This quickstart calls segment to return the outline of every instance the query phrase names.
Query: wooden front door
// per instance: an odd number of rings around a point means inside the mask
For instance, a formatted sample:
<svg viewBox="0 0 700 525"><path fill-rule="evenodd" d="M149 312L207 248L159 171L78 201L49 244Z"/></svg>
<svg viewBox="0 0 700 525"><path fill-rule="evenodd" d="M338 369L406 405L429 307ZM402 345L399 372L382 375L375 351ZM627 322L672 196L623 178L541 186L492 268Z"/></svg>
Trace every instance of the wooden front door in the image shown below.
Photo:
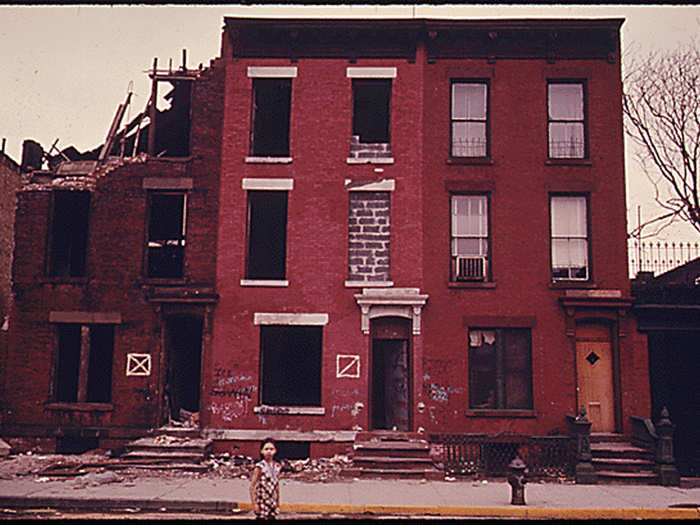
<svg viewBox="0 0 700 525"><path fill-rule="evenodd" d="M577 407L584 406L586 410L588 419L592 422L591 432L615 432L612 348L609 329L605 325L585 324L577 326L576 335L577 393Z"/></svg>

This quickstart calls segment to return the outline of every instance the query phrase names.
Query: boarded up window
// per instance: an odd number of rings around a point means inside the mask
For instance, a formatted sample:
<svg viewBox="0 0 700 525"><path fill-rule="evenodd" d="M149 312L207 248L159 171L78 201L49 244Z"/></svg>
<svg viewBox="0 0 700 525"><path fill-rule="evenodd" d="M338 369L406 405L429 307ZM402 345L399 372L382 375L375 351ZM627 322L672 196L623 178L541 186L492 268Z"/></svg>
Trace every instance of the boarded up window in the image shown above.
<svg viewBox="0 0 700 525"><path fill-rule="evenodd" d="M291 113L291 78L255 78L253 82L253 99L251 141L251 155L256 156L288 157L290 153L289 140L290 117Z"/></svg>
<svg viewBox="0 0 700 525"><path fill-rule="evenodd" d="M183 192L151 192L149 196L149 211L147 267L148 277L155 278L182 278L184 273L184 261L186 218L186 198Z"/></svg>
<svg viewBox="0 0 700 525"><path fill-rule="evenodd" d="M471 328L469 332L469 377L470 409L532 409L531 335L530 329L479 329Z"/></svg>
<svg viewBox="0 0 700 525"><path fill-rule="evenodd" d="M86 191L61 191L53 192L53 206L49 258L49 275L56 277L85 277L86 265L86 255L90 194Z"/></svg>
<svg viewBox="0 0 700 525"><path fill-rule="evenodd" d="M58 350L55 380L55 398L57 402L84 402L107 403L111 401L111 388L114 339L114 329L112 325L58 324Z"/></svg>
<svg viewBox="0 0 700 525"><path fill-rule="evenodd" d="M248 244L246 278L255 279L284 280L286 272L286 238L287 216L287 191L248 191Z"/></svg>
<svg viewBox="0 0 700 525"><path fill-rule="evenodd" d="M291 326L270 325L261 327L261 398L262 404L276 406L321 406L321 368L322 346L322 327L312 326Z"/></svg>

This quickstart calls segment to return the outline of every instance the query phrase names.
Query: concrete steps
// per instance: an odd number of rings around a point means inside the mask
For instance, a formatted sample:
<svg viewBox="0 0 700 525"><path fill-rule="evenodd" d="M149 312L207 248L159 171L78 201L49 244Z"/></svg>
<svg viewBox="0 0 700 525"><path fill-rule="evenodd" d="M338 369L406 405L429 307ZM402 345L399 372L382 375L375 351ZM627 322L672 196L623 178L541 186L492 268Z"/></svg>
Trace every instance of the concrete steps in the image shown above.
<svg viewBox="0 0 700 525"><path fill-rule="evenodd" d="M210 454L213 444L212 440L207 440L199 438L199 431L177 429L177 432L168 432L168 429L158 429L157 435L141 438L126 445L126 452L119 457L117 461L109 466L113 469L135 468L148 469L159 469L201 471L208 470L209 466L204 463Z"/></svg>
<svg viewBox="0 0 700 525"><path fill-rule="evenodd" d="M649 451L632 445L624 435L616 434L597 434L591 433L591 445L592 463L596 471L599 483L620 484L658 484L658 476L656 472L653 457Z"/></svg>
<svg viewBox="0 0 700 525"><path fill-rule="evenodd" d="M388 431L378 431L374 432L361 432L357 434L353 447L352 466L343 470L343 477L398 479L410 479L414 478L436 480L445 478L443 472L435 468L430 453L430 445L421 434L404 432Z"/></svg>

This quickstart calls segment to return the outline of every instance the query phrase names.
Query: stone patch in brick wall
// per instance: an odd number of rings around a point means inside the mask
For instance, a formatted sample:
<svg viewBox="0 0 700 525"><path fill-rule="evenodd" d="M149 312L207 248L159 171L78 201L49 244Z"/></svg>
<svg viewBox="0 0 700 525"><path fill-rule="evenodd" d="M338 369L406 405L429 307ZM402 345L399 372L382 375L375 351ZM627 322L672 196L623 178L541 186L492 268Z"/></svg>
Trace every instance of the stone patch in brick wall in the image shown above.
<svg viewBox="0 0 700 525"><path fill-rule="evenodd" d="M349 197L348 246L348 279L352 281L365 282L382 282L390 280L390 192L350 192Z"/></svg>

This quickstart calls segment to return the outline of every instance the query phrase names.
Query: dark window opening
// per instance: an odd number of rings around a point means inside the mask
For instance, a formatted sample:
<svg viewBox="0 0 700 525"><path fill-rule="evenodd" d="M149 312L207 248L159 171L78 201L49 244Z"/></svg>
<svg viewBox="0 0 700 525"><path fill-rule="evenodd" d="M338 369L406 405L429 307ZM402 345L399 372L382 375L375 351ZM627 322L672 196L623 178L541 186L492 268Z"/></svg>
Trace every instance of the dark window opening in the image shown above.
<svg viewBox="0 0 700 525"><path fill-rule="evenodd" d="M306 459L310 457L310 442L284 441L276 441L276 447L277 451L276 458L281 459L295 460L300 459Z"/></svg>
<svg viewBox="0 0 700 525"><path fill-rule="evenodd" d="M186 218L186 198L184 193L152 193L149 195L148 260L147 267L148 277L157 278L181 278L184 274L184 261Z"/></svg>
<svg viewBox="0 0 700 525"><path fill-rule="evenodd" d="M86 191L54 191L53 196L53 211L49 260L49 275L57 277L85 277L86 265L86 256L90 194Z"/></svg>
<svg viewBox="0 0 700 525"><path fill-rule="evenodd" d="M289 141L290 135L291 93L291 79L287 78L280 79L276 78L255 78L253 82L253 113L252 117L253 127L251 137L251 156L289 157L290 153Z"/></svg>
<svg viewBox="0 0 700 525"><path fill-rule="evenodd" d="M321 368L322 346L322 327L310 326L283 326L274 325L261 327L261 364L262 370L261 401L263 405L282 406L321 406Z"/></svg>
<svg viewBox="0 0 700 525"><path fill-rule="evenodd" d="M587 158L585 111L585 91L583 82L548 82L548 126L549 158Z"/></svg>
<svg viewBox="0 0 700 525"><path fill-rule="evenodd" d="M391 79L363 79L361 80L353 80L353 100L354 104L353 123L353 135L359 137L359 143L390 143L390 99L392 83Z"/></svg>
<svg viewBox="0 0 700 525"><path fill-rule="evenodd" d="M111 399L112 369L114 345L114 330L112 325L96 325L62 324L58 326L58 352L55 381L55 398L57 402L71 402L83 403L87 402L102 403L109 403Z"/></svg>
<svg viewBox="0 0 700 525"><path fill-rule="evenodd" d="M99 438L95 437L64 436L56 438L56 453L61 454L82 454L89 451L94 450L99 448Z"/></svg>
<svg viewBox="0 0 700 525"><path fill-rule="evenodd" d="M248 191L248 245L246 278L251 279L261 279L284 280L286 273L286 240L287 218L287 191Z"/></svg>
<svg viewBox="0 0 700 525"><path fill-rule="evenodd" d="M468 334L469 354L469 385L470 409L531 409L533 405L532 400L531 339L530 329L470 329Z"/></svg>

